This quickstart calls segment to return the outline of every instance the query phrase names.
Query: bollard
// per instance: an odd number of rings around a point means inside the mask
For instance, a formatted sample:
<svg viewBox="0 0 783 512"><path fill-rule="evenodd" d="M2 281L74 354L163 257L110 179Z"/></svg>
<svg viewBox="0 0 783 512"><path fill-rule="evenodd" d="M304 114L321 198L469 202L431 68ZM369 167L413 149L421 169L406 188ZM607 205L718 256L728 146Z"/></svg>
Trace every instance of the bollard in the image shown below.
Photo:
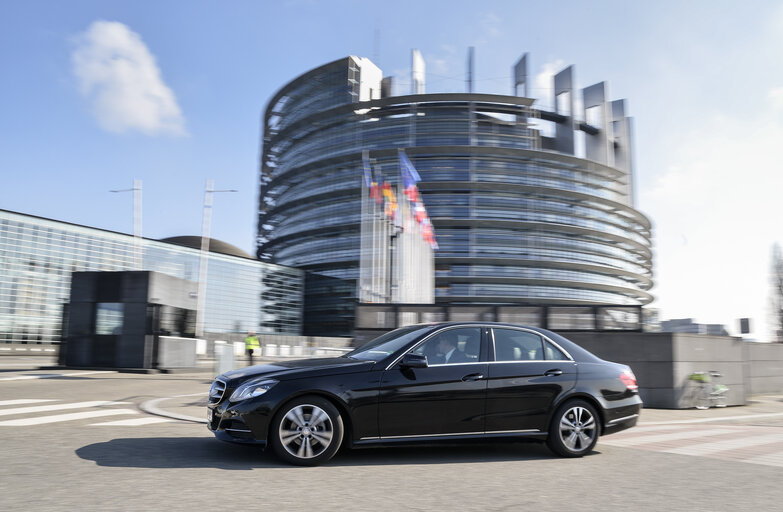
<svg viewBox="0 0 783 512"><path fill-rule="evenodd" d="M232 346L223 341L215 341L215 365L214 372L218 375L235 369L234 354Z"/></svg>
<svg viewBox="0 0 783 512"><path fill-rule="evenodd" d="M264 346L264 355L267 356L277 356L277 345L275 344L268 344Z"/></svg>
<svg viewBox="0 0 783 512"><path fill-rule="evenodd" d="M288 345L280 345L279 350L280 348L280 356L290 356L290 346Z"/></svg>

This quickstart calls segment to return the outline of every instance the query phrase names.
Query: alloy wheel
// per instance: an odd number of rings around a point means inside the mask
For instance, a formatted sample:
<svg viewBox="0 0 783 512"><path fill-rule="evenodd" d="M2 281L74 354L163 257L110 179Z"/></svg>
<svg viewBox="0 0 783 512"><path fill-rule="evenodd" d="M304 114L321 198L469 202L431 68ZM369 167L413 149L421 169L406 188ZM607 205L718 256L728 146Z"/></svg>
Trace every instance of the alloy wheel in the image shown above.
<svg viewBox="0 0 783 512"><path fill-rule="evenodd" d="M593 415L587 408L580 406L574 406L566 410L566 411L561 417L558 431L563 444L570 450L576 453L585 450L591 446L597 434L595 419Z"/></svg>
<svg viewBox="0 0 783 512"><path fill-rule="evenodd" d="M311 404L300 404L290 409L285 415L280 423L278 431L281 444L290 455L299 459L312 459L324 453L330 446L334 437L334 426L328 413L318 406Z"/></svg>

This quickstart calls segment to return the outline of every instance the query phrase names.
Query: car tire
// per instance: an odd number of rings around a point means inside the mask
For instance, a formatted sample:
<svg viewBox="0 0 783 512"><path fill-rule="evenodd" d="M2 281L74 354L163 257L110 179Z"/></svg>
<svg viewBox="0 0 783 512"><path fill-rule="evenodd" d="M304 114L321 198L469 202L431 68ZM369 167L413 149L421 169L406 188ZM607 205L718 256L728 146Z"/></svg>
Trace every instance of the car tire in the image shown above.
<svg viewBox="0 0 783 512"><path fill-rule="evenodd" d="M572 400L565 403L558 408L551 421L547 441L549 448L555 453L563 457L581 457L592 450L597 442L600 431L600 419L594 407L584 400Z"/></svg>
<svg viewBox="0 0 783 512"><path fill-rule="evenodd" d="M316 396L304 396L286 403L276 414L271 425L270 440L274 453L282 460L291 464L307 466L314 466L325 462L332 458L341 445L344 431L342 418L336 407L326 399Z"/></svg>

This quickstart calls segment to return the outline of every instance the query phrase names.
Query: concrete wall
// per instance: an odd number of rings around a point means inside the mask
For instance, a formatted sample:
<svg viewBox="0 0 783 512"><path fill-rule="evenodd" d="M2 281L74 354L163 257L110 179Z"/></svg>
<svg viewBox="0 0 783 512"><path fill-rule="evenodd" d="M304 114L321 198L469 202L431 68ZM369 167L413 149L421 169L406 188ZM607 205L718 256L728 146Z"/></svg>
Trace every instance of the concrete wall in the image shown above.
<svg viewBox="0 0 783 512"><path fill-rule="evenodd" d="M744 342L738 338L677 333L580 332L560 333L601 358L629 365L637 378L641 396L647 408L686 408L691 406L691 395L694 385L687 376L696 371L718 371L723 375L719 382L728 386L726 405L744 405L751 391L746 378L747 368L743 353ZM783 384L776 389L783 392Z"/></svg>
<svg viewBox="0 0 783 512"><path fill-rule="evenodd" d="M748 362L748 380L751 394L779 393L783 392L783 344L751 343L745 343L746 358Z"/></svg>
<svg viewBox="0 0 783 512"><path fill-rule="evenodd" d="M158 368L168 369L175 368L192 368L197 366L197 340L193 338L183 338L179 337L159 336L158 359Z"/></svg>

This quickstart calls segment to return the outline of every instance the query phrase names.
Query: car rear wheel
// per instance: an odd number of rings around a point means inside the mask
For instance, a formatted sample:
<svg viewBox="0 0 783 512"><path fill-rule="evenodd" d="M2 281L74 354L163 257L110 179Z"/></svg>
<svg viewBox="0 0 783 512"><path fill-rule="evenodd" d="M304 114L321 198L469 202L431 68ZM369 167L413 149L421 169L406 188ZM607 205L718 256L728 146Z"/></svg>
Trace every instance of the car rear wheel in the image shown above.
<svg viewBox="0 0 783 512"><path fill-rule="evenodd" d="M562 405L553 416L548 435L547 443L550 449L557 454L564 457L580 457L592 450L597 442L599 434L599 418L594 406L582 400L572 400Z"/></svg>
<svg viewBox="0 0 783 512"><path fill-rule="evenodd" d="M327 461L337 452L342 441L343 433L343 421L337 408L327 400L316 396L306 396L292 401L283 406L275 416L270 434L272 447L276 455L284 461L298 465L317 465Z"/></svg>

